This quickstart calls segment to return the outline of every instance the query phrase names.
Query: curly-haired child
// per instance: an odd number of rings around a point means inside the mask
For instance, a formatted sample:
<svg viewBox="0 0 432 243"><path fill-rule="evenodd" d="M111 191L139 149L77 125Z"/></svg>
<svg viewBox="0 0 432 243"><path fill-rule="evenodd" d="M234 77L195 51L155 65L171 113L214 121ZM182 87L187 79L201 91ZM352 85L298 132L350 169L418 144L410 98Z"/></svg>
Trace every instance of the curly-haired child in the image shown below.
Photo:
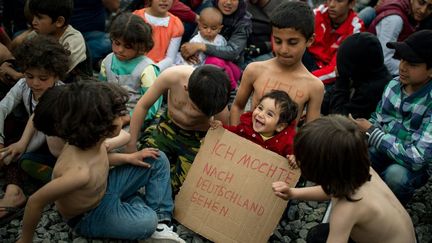
<svg viewBox="0 0 432 243"><path fill-rule="evenodd" d="M185 242L167 226L171 219L173 207L170 184L169 162L164 154L153 148L147 148L132 154L107 153L104 139L116 136L121 132L122 118L126 111L127 92L115 84L96 82L81 82L55 87L46 92L35 111L34 122L35 127L48 135L62 138L66 143L54 167L52 180L33 194L28 200L25 210L21 238L16 242L32 242L35 230L45 206L54 202L58 211L68 225L81 235L88 237L98 237L131 240L139 240L149 238L168 239L172 242ZM137 192L141 188L145 188L145 194ZM161 231L154 232L159 227ZM58 102L51 102L54 98ZM109 166L115 166L112 170Z"/></svg>
<svg viewBox="0 0 432 243"><path fill-rule="evenodd" d="M32 114L40 98L46 90L54 86L62 84L60 80L65 77L68 70L69 56L69 52L53 38L45 36L38 36L26 41L18 48L14 54L18 63L21 67L25 77L21 79L17 82L0 102L0 164L8 164L5 169L7 170L5 181L7 185L5 195L0 201L0 206L8 210L0 210L0 217L3 218L11 214L9 209L16 207L22 206L25 201L25 196L22 190L22 184L17 163L10 163L17 160L26 150L28 152L38 150L45 142L45 135L35 130L32 122ZM27 115L31 117L28 120L27 125L19 141L12 144L7 133L5 137L4 123L7 116L21 103L24 105Z"/></svg>

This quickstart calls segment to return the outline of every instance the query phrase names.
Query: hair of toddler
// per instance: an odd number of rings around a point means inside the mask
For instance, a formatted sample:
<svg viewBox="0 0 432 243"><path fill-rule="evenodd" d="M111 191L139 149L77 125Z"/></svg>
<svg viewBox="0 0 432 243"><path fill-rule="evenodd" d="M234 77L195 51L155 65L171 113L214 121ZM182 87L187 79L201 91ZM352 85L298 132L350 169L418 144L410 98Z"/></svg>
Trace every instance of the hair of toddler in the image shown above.
<svg viewBox="0 0 432 243"><path fill-rule="evenodd" d="M214 7L206 7L208 8L204 8L200 13L200 17L202 17L206 15L207 14L213 15L217 15L217 16L219 19L219 24L222 24L223 22L223 15L218 8Z"/></svg>
<svg viewBox="0 0 432 243"><path fill-rule="evenodd" d="M270 92L261 97L260 102L266 98L275 100L275 106L279 107L280 111L279 117L278 124L285 123L289 124L297 118L298 111L298 107L297 103L294 102L286 92L279 90L271 90Z"/></svg>

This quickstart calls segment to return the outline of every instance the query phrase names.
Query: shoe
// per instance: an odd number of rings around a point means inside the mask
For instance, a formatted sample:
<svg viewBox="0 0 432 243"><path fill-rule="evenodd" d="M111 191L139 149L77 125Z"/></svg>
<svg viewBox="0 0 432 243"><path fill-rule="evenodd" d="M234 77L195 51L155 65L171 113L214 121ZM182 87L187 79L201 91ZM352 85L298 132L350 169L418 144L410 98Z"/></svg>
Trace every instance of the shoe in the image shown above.
<svg viewBox="0 0 432 243"><path fill-rule="evenodd" d="M173 226L169 226L165 224L161 223L160 222L157 226L156 230L152 235L146 242L171 243L175 242L178 243L186 243L183 239L178 236L178 234L173 231Z"/></svg>

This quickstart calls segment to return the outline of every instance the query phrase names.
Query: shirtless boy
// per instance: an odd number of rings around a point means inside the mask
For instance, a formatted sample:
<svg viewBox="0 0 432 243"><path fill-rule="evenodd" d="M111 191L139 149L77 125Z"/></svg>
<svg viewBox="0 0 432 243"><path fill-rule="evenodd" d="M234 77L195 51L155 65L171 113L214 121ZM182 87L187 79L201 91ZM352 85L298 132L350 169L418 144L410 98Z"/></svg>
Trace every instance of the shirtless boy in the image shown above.
<svg viewBox="0 0 432 243"><path fill-rule="evenodd" d="M252 100L252 110L256 107L261 97L273 89L286 91L299 107L298 120L302 114L304 109L306 109L306 123L319 117L320 113L320 108L324 93L324 88L322 82L309 72L307 70L302 63L302 57L306 49L313 43L314 23L314 16L312 11L307 4L295 1L291 2L284 2L272 13L271 18L273 36L272 40L273 50L276 57L265 61L252 63L248 65L244 72L238 91L231 109L230 118L231 125L238 125L240 116L243 112L250 95L253 93Z"/></svg>
<svg viewBox="0 0 432 243"><path fill-rule="evenodd" d="M340 115L320 118L305 125L296 136L294 142L294 154L304 178L317 183L319 186L300 188L290 188L285 182L273 182L273 189L276 195L284 199L319 200L332 200L332 206L329 224L320 224L310 230L306 242L328 242L337 243L341 242L374 243L404 243L416 241L414 227L407 212L390 189L379 176L370 166L367 142L363 134L352 121Z"/></svg>
<svg viewBox="0 0 432 243"><path fill-rule="evenodd" d="M184 242L168 225L171 219L173 206L169 181L169 164L165 155L156 149L148 148L132 154L123 154L107 153L105 139L120 134L122 122L122 115L126 113L127 92L113 84L89 82L87 79L84 83L75 83L65 86L57 86L46 91L35 110L33 122L37 129L50 136L57 136L67 141L53 169L52 180L32 195L26 204L21 238L16 242L32 242L35 229L45 206L53 202L66 223L79 234L88 237L98 237L131 240L151 238L158 239L168 239L172 242ZM144 186L145 196L136 192ZM117 166L110 170L112 165Z"/></svg>
<svg viewBox="0 0 432 243"><path fill-rule="evenodd" d="M176 193L183 182L200 146L200 142L205 135L209 127L209 121L213 116L225 124L228 124L228 115L227 104L229 99L230 87L230 82L228 77L223 70L215 66L209 65L204 65L195 69L189 66L176 66L165 70L154 83L139 100L135 108L130 124L130 129L131 139L127 146L126 151L132 152L137 150L137 144L139 133L145 117L149 108L158 98L168 91L168 106L167 111L163 114L159 123L146 129L144 133L144 138L140 142L152 147L156 147L165 152L169 159L171 164L171 180L173 188L173 192Z"/></svg>

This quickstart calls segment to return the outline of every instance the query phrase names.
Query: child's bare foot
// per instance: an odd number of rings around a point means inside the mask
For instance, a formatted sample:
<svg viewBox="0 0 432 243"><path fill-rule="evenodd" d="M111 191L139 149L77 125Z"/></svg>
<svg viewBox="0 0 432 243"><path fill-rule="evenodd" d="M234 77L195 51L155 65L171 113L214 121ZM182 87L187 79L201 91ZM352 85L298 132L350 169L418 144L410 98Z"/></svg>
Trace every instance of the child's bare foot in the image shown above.
<svg viewBox="0 0 432 243"><path fill-rule="evenodd" d="M23 206L26 202L26 197L24 193L21 188L15 185L11 184L6 187L6 191L3 198L1 199L0 200L0 218L2 218L11 212L8 209L8 207L16 208L19 208Z"/></svg>

